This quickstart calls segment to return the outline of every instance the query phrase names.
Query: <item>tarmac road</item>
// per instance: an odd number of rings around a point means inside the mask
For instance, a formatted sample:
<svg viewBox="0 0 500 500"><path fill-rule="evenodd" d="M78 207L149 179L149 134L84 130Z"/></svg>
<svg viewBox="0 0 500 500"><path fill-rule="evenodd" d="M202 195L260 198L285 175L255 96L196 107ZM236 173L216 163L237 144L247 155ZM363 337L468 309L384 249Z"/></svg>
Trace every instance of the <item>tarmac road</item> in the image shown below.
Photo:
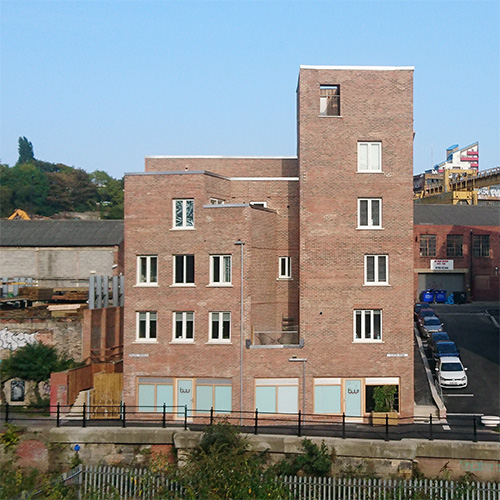
<svg viewBox="0 0 500 500"><path fill-rule="evenodd" d="M468 387L461 389L443 389L444 400L448 415L453 416L453 414L500 415L500 330L498 326L498 304L486 303L474 303L461 305L439 305L435 304L431 306L439 315L444 324L444 329L460 349L463 365L468 368ZM491 312L496 320L497 325L486 312ZM431 368L435 367L432 362Z"/></svg>

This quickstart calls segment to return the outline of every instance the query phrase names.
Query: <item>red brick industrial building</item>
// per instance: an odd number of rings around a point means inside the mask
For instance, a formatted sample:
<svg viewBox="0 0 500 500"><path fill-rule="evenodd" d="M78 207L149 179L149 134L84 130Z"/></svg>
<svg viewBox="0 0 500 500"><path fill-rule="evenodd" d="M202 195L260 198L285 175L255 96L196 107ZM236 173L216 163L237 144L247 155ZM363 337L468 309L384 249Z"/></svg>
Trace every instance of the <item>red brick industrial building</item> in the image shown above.
<svg viewBox="0 0 500 500"><path fill-rule="evenodd" d="M412 171L413 128L413 67L333 67L305 66L300 69L298 89L298 158L190 157L147 157L145 172L125 176L125 250L126 285L124 349L124 400L128 406L139 406L140 411L161 411L163 406L187 406L194 415L207 414L212 407L217 412L258 410L262 413L299 412L321 416L346 414L350 419L364 419L373 406L373 387L390 384L398 387L397 405L401 417L413 416L413 257L409 251L413 237Z"/></svg>
<svg viewBox="0 0 500 500"><path fill-rule="evenodd" d="M427 289L438 289L447 290L447 297L454 292L465 292L467 300L484 301L500 301L500 281L499 277L500 257L500 214L499 207L495 205L468 206L464 205L425 205L415 204L414 211L414 279L415 296L418 300L421 291Z"/></svg>

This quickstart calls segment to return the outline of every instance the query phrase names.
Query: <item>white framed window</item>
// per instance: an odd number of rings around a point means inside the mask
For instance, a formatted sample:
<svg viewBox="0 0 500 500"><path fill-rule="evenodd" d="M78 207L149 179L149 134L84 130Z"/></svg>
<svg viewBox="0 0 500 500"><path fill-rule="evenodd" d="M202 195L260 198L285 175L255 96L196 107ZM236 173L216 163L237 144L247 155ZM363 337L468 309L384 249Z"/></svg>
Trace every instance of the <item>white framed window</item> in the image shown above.
<svg viewBox="0 0 500 500"><path fill-rule="evenodd" d="M253 201L249 203L251 206L263 208L267 208L267 202L265 201Z"/></svg>
<svg viewBox="0 0 500 500"><path fill-rule="evenodd" d="M365 310L354 310L354 342L365 342L382 341L382 309L367 309Z"/></svg>
<svg viewBox="0 0 500 500"><path fill-rule="evenodd" d="M194 255L174 255L173 258L174 269L173 276L175 285L181 285L183 284L190 285L194 284L195 274L195 266Z"/></svg>
<svg viewBox="0 0 500 500"><path fill-rule="evenodd" d="M190 311L184 311L180 312L173 312L173 341L194 341L194 312Z"/></svg>
<svg viewBox="0 0 500 500"><path fill-rule="evenodd" d="M358 142L358 172L382 172L382 142Z"/></svg>
<svg viewBox="0 0 500 500"><path fill-rule="evenodd" d="M358 229L382 229L382 198L358 198Z"/></svg>
<svg viewBox="0 0 500 500"><path fill-rule="evenodd" d="M365 255L364 264L364 285L388 285L388 255Z"/></svg>
<svg viewBox="0 0 500 500"><path fill-rule="evenodd" d="M210 255L210 284L213 285L225 286L226 285L231 285L231 255Z"/></svg>
<svg viewBox="0 0 500 500"><path fill-rule="evenodd" d="M158 276L157 271L158 257L155 255L151 255L147 256L137 256L137 284L142 285L158 285Z"/></svg>
<svg viewBox="0 0 500 500"><path fill-rule="evenodd" d="M220 205L225 203L226 202L222 199L216 198L211 197L209 200L209 204L216 205Z"/></svg>
<svg viewBox="0 0 500 500"><path fill-rule="evenodd" d="M210 312L210 325L209 342L230 342L231 322L231 312Z"/></svg>
<svg viewBox="0 0 500 500"><path fill-rule="evenodd" d="M136 341L156 341L157 337L157 311L140 311L136 313Z"/></svg>
<svg viewBox="0 0 500 500"><path fill-rule="evenodd" d="M291 272L291 257L287 256L283 257L279 257L279 278L284 279L288 279L292 277Z"/></svg>
<svg viewBox="0 0 500 500"><path fill-rule="evenodd" d="M194 229L194 199L173 199L173 224L174 228L179 229Z"/></svg>

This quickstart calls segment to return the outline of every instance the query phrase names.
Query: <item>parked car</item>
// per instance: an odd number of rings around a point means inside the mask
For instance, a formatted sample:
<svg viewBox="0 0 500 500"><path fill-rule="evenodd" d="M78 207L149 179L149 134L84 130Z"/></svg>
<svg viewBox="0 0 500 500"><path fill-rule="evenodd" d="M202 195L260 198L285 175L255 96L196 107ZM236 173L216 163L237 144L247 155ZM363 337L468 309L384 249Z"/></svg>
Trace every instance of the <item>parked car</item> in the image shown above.
<svg viewBox="0 0 500 500"><path fill-rule="evenodd" d="M428 304L423 302L416 302L414 306L414 318L416 322L418 319L418 315L421 309L424 308L428 308Z"/></svg>
<svg viewBox="0 0 500 500"><path fill-rule="evenodd" d="M468 378L465 372L468 369L464 367L460 359L454 356L444 356L439 359L436 368L436 374L438 382L441 387L458 388L463 388L467 386L468 382Z"/></svg>
<svg viewBox="0 0 500 500"><path fill-rule="evenodd" d="M426 307L428 308L421 308L418 314L418 320L417 320L419 328L422 323L424 318L429 316L433 316L438 317L433 309Z"/></svg>
<svg viewBox="0 0 500 500"><path fill-rule="evenodd" d="M433 352L433 356L436 361L443 357L447 357L451 356L458 357L460 356L460 352L458 348L454 342L450 341L441 341L436 343Z"/></svg>
<svg viewBox="0 0 500 500"><path fill-rule="evenodd" d="M432 352L435 348L435 344L440 341L449 341L450 339L448 333L443 331L439 331L437 332L431 332L428 342L428 345Z"/></svg>
<svg viewBox="0 0 500 500"><path fill-rule="evenodd" d="M427 316L423 318L423 319L419 327L421 334L424 338L429 338L432 331L433 332L438 332L443 330L443 325L438 317L432 316Z"/></svg>

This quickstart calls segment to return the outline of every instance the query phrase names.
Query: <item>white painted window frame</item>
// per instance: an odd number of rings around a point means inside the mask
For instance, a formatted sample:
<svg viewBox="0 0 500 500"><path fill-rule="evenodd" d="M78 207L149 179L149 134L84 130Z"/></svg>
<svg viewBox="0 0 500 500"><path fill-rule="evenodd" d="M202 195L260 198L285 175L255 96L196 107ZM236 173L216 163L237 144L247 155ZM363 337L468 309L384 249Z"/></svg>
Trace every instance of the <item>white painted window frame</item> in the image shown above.
<svg viewBox="0 0 500 500"><path fill-rule="evenodd" d="M374 198L358 198L357 223L357 229L368 230L376 230L383 229L383 225L382 216L383 215L382 198L372 197ZM361 222L361 203L365 201L367 202L367 224L362 226ZM373 224L373 211L374 201L378 201L379 213L379 225Z"/></svg>
<svg viewBox="0 0 500 500"><path fill-rule="evenodd" d="M389 259L387 254L368 254L364 256L364 286L385 286L389 285ZM373 258L374 262L374 281L368 281L368 260ZM385 260L385 280L379 280L379 266L381 257Z"/></svg>

